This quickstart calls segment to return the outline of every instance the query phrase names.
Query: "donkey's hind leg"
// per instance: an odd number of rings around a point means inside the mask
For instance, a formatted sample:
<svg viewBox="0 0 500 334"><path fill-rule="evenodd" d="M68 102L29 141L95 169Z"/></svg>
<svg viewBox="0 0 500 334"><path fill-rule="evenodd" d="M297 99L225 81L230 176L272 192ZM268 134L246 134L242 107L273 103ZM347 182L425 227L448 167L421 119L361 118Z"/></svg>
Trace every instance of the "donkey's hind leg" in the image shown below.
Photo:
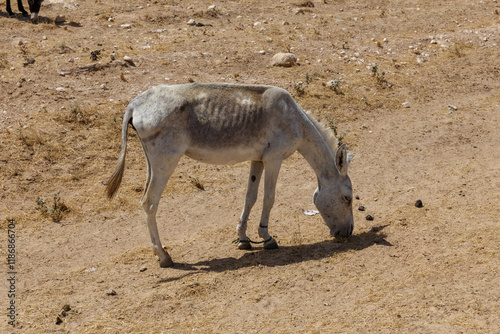
<svg viewBox="0 0 500 334"><path fill-rule="evenodd" d="M243 211L241 215L239 224L237 225L237 229L239 241L238 246L239 249L252 249L249 239L246 235L247 223L249 217L250 211L254 205L257 199L259 185L263 170L264 166L262 161L252 161L250 171L247 190L244 207Z"/></svg>
<svg viewBox="0 0 500 334"><path fill-rule="evenodd" d="M163 249L158 232L156 220L156 215L160 199L164 189L180 158L180 155L178 157L167 159L148 160L148 175L147 179L146 190L142 200L143 207L147 217L147 223L151 239L153 251L159 258L160 266L161 268L173 266L173 262L169 254Z"/></svg>

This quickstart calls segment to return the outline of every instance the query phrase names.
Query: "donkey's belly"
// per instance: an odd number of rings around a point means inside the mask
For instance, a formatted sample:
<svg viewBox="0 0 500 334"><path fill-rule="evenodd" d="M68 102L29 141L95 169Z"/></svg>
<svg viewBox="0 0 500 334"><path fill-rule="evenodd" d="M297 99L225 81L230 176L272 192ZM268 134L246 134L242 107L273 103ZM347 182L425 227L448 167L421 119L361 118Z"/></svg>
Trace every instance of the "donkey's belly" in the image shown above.
<svg viewBox="0 0 500 334"><path fill-rule="evenodd" d="M254 147L246 147L240 146L238 147L227 147L219 149L214 149L203 147L190 147L185 154L191 158L203 162L213 164L233 164L245 161L254 160L262 160L262 150Z"/></svg>

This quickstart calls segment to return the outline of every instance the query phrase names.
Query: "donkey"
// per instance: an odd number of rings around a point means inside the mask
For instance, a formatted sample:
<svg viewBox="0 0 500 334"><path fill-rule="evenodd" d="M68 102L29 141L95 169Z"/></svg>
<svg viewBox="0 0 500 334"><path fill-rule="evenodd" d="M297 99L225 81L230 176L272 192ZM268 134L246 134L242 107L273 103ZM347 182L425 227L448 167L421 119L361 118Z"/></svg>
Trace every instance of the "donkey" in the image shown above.
<svg viewBox="0 0 500 334"><path fill-rule="evenodd" d="M28 0L28 2L32 20L36 20L38 18L38 14L43 0ZM22 14L24 16L28 16L28 14L25 10L22 3L22 0L17 0L18 5L18 9ZM15 15L14 14L11 9L10 0L6 0L6 10L11 17Z"/></svg>
<svg viewBox="0 0 500 334"><path fill-rule="evenodd" d="M182 155L202 162L216 164L231 164L251 160L250 173L244 206L237 228L239 249L250 249L252 244L246 233L250 211L256 201L261 177L265 168L263 208L258 231L265 249L273 249L279 246L268 231L269 215L275 199L275 188L282 161L297 151L302 154L316 173L318 184L313 196L313 201L330 230L331 236L344 238L351 235L354 227L352 208L352 184L346 172L353 155L347 154L345 143L338 148L337 140L329 129L323 126L309 114L303 111L286 90L271 86L255 86L213 83L208 84L159 85L140 94L130 102L125 111L122 126L121 150L116 167L107 184L106 195L110 200L116 194L124 174L128 127L129 123L136 130L146 157L147 175L145 190L141 201L146 214L153 250L159 258L161 268L173 265L172 259L162 247L157 228L156 215L160 199L168 181Z"/></svg>

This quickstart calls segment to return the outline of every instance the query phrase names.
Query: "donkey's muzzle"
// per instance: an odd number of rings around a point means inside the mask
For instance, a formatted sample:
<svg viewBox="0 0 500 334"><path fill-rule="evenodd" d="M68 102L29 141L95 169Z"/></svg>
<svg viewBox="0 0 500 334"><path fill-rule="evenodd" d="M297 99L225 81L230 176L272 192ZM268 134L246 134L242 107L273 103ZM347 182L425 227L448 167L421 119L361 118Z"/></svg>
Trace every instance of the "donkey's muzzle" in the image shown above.
<svg viewBox="0 0 500 334"><path fill-rule="evenodd" d="M331 235L335 237L336 238L346 238L352 235L353 230L354 226L353 224L349 224L349 226L335 230L331 230Z"/></svg>

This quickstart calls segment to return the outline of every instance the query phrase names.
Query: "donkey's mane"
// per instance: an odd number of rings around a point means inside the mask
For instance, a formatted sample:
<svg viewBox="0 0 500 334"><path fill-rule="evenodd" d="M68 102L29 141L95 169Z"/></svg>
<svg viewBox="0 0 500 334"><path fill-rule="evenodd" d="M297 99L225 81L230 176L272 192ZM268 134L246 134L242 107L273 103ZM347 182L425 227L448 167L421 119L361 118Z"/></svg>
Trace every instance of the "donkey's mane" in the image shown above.
<svg viewBox="0 0 500 334"><path fill-rule="evenodd" d="M337 151L338 147L338 140L335 136L331 128L316 120L314 116L308 112L304 112L317 129L322 135L330 147L334 155Z"/></svg>

